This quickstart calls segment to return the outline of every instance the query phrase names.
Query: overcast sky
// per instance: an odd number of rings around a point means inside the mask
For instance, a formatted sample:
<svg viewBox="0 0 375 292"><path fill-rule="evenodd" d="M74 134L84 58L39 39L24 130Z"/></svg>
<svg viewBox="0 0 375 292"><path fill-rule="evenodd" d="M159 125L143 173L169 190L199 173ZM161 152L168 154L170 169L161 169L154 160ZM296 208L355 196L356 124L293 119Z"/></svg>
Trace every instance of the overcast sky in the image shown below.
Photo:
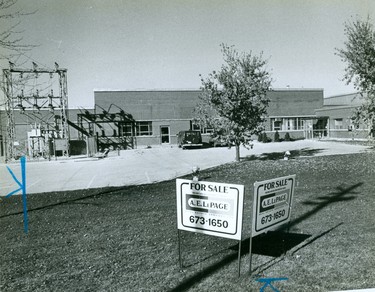
<svg viewBox="0 0 375 292"><path fill-rule="evenodd" d="M199 73L205 76L213 70L219 69L223 61L220 46L221 42L233 46L240 51L251 51L256 54L262 53L269 61L268 67L274 79L273 88L323 88L325 97L354 92L353 88L342 81L344 65L335 53L335 48L342 48L345 40L343 23L359 17L365 20L368 14L375 21L375 1L347 0L233 0L229 1L183 0L62 0L19 0L18 5L26 11L37 10L35 14L23 18L24 41L38 46L28 53L29 63L18 60L24 68L32 67L31 62L38 62L40 66L52 68L55 61L68 70L68 94L70 107L93 107L93 89L133 90L138 89L198 89L200 85Z"/></svg>

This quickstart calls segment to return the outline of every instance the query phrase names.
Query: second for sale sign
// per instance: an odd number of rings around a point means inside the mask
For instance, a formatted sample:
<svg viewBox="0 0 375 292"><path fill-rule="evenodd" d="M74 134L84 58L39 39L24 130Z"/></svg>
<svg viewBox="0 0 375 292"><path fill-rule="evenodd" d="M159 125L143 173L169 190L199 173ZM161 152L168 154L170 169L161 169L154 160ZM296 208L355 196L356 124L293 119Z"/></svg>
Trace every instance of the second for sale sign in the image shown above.
<svg viewBox="0 0 375 292"><path fill-rule="evenodd" d="M256 182L254 185L253 220L252 229L252 236L255 236L286 223L290 220L292 197L293 197L295 182L295 175L283 177L260 182Z"/></svg>

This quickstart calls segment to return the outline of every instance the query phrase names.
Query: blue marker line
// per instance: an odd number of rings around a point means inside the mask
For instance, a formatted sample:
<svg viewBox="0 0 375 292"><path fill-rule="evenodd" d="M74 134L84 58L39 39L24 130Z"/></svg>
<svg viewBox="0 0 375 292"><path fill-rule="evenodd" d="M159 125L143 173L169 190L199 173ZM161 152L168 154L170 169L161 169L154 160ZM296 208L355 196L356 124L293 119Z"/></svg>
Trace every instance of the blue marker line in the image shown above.
<svg viewBox="0 0 375 292"><path fill-rule="evenodd" d="M5 196L7 198L20 191L22 191L23 210L24 222L24 230L27 235L28 231L28 217L27 208L26 187L26 159L23 155L20 159L21 165L21 169L22 183L18 180L11 169L7 166L7 168L9 172L14 180L14 181L21 187L11 192Z"/></svg>
<svg viewBox="0 0 375 292"><path fill-rule="evenodd" d="M260 278L255 281L257 281L265 284L261 287L260 292L264 291L266 287L268 287L269 286L273 291L278 292L280 291L275 287L271 284L271 283L275 281L284 281L289 279L287 278Z"/></svg>
<svg viewBox="0 0 375 292"><path fill-rule="evenodd" d="M24 188L23 187L22 185L16 177L13 172L10 168L9 166L6 166L9 172L14 180L20 187L20 188L13 191L7 195L6 194L6 198L10 197L11 196ZM21 171L23 170L22 167L22 157L21 160Z"/></svg>

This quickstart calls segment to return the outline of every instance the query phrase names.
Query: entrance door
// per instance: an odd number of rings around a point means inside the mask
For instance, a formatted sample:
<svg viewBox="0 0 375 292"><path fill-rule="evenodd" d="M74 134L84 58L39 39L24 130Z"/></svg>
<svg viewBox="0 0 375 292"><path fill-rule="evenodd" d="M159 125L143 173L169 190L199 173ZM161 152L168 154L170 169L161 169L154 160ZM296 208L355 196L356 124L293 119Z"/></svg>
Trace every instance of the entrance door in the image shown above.
<svg viewBox="0 0 375 292"><path fill-rule="evenodd" d="M170 142L170 127L168 126L162 126L160 127L161 137L161 143L164 144L169 144Z"/></svg>

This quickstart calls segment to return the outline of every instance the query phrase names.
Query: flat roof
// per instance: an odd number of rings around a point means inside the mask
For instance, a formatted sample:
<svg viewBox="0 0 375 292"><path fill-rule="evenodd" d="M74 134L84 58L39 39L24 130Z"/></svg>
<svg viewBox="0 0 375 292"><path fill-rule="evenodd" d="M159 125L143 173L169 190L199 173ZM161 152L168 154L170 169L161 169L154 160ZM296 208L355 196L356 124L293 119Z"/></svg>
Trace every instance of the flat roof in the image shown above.
<svg viewBox="0 0 375 292"><path fill-rule="evenodd" d="M144 88L132 89L119 89L99 88L94 88L93 91L96 92L164 92L183 91L201 91L201 89L193 88L178 89L168 88L163 88L157 89L159 88L149 89Z"/></svg>
<svg viewBox="0 0 375 292"><path fill-rule="evenodd" d="M127 89L123 89L113 88L115 89L109 88L94 88L93 91L96 92L159 92L164 91L168 92L179 91L201 91L201 89L199 88L157 88L149 89L145 88ZM271 88L270 92L271 91L322 91L325 89L321 88Z"/></svg>

